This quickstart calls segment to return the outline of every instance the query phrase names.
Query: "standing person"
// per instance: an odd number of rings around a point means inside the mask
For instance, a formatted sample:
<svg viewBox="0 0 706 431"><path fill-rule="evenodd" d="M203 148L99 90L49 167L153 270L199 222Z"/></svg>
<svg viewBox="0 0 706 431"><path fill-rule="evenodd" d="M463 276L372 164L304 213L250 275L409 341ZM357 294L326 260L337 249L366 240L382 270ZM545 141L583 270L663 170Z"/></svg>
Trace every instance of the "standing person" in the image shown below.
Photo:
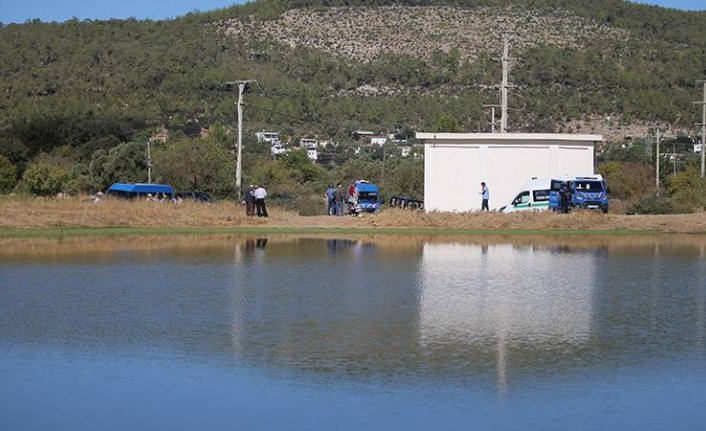
<svg viewBox="0 0 706 431"><path fill-rule="evenodd" d="M481 207L481 211L486 210L484 211L489 211L489 189L485 182L480 183L481 187L482 203Z"/></svg>
<svg viewBox="0 0 706 431"><path fill-rule="evenodd" d="M332 216L336 215L335 193L336 189L332 186L334 185L329 185L326 191L327 203L327 215Z"/></svg>
<svg viewBox="0 0 706 431"><path fill-rule="evenodd" d="M244 201L246 208L246 216L255 216L255 198L254 196L255 186L251 183L246 190L244 196Z"/></svg>
<svg viewBox="0 0 706 431"><path fill-rule="evenodd" d="M559 193L560 195L560 213L565 213L565 214L570 212L571 198L571 182L567 182L562 185Z"/></svg>
<svg viewBox="0 0 706 431"><path fill-rule="evenodd" d="M254 191L253 193L257 215L259 217L269 217L267 212L265 203L265 199L267 195L266 191L263 185L259 185Z"/></svg>
<svg viewBox="0 0 706 431"><path fill-rule="evenodd" d="M343 208L345 197L345 193L343 189L341 184L339 183L337 186L335 193L336 209L336 215L340 216L343 215Z"/></svg>

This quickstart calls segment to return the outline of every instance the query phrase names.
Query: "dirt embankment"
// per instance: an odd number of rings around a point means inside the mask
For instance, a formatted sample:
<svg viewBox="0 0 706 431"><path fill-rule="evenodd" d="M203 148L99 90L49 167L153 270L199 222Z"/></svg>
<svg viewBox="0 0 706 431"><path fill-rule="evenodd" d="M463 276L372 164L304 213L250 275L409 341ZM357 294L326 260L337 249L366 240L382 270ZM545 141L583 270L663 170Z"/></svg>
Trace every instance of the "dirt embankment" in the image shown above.
<svg viewBox="0 0 706 431"><path fill-rule="evenodd" d="M548 213L520 213L510 214L486 213L426 213L387 209L376 215L360 217L299 216L275 207L271 208L269 218L246 217L242 206L229 202L206 205L188 202L178 205L137 201L105 200L96 204L88 200L72 199L6 199L0 199L0 230L126 227L147 228L236 228L240 227L281 228L380 229L429 229L447 231L495 231L499 233L517 231L601 231L624 230L667 233L706 233L706 213L671 215L624 215L579 211L566 215Z"/></svg>

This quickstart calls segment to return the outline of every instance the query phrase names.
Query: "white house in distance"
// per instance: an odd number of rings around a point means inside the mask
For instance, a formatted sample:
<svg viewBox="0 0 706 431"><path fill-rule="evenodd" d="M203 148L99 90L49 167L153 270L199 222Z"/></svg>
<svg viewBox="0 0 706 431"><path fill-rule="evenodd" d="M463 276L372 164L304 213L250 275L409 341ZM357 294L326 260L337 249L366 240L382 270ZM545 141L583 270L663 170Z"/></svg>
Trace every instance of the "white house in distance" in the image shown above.
<svg viewBox="0 0 706 431"><path fill-rule="evenodd" d="M478 133L434 133L418 132L415 137L423 142L425 149L425 210L430 211L466 211L479 210L481 205L480 183L485 181L490 191L489 205L491 210L500 208L511 201L525 182L533 177L546 178L564 175L594 175L594 163L595 145L603 140L601 135L584 134Z"/></svg>

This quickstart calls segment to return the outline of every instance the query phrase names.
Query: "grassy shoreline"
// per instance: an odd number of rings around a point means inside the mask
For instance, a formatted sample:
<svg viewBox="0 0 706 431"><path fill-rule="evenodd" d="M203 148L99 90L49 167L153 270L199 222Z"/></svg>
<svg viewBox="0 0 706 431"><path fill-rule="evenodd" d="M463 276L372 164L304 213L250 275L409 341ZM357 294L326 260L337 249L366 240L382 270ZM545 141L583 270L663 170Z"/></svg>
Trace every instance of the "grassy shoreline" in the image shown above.
<svg viewBox="0 0 706 431"><path fill-rule="evenodd" d="M603 214L579 210L567 215L544 212L526 212L507 214L474 212L470 213L432 213L414 212L388 208L378 214L361 217L300 216L277 207L270 208L270 218L247 217L239 204L228 202L205 205L189 202L177 206L164 203L152 203L137 201L106 200L97 204L81 199L29 199L2 197L0 201L0 238L25 237L62 237L67 236L174 235L207 234L230 235L301 235L318 234L341 235L414 235L449 236L488 235L595 235L606 236L673 234L706 234L706 213L665 215L641 215Z"/></svg>
<svg viewBox="0 0 706 431"><path fill-rule="evenodd" d="M670 233L649 230L630 230L626 229L602 230L553 229L549 230L498 230L488 229L484 230L468 229L431 228L409 227L380 228L341 227L240 227L218 228L206 227L202 228L166 227L151 228L147 227L93 227L89 228L79 227L27 229L0 229L0 238L20 238L43 237L148 235L304 235L317 235L321 234L342 235L415 235L438 236L509 235L518 236L527 235L570 236L576 235L587 236L598 236L659 235Z"/></svg>

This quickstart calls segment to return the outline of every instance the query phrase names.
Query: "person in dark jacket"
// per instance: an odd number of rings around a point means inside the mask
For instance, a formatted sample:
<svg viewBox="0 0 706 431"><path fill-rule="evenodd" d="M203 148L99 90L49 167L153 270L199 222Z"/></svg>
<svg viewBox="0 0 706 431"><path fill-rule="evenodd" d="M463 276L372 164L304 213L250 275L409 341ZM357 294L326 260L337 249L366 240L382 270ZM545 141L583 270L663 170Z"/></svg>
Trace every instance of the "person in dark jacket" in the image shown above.
<svg viewBox="0 0 706 431"><path fill-rule="evenodd" d="M255 200L254 195L255 185L250 184L245 191L244 197L244 201L246 208L246 216L255 216Z"/></svg>
<svg viewBox="0 0 706 431"><path fill-rule="evenodd" d="M567 182L562 185L559 193L560 197L560 213L565 213L565 214L570 212L571 198L571 182Z"/></svg>
<svg viewBox="0 0 706 431"><path fill-rule="evenodd" d="M336 214L336 210L335 197L336 189L332 186L334 185L329 185L329 186L326 191L327 203L328 204L327 208L327 212L329 216L335 216Z"/></svg>

